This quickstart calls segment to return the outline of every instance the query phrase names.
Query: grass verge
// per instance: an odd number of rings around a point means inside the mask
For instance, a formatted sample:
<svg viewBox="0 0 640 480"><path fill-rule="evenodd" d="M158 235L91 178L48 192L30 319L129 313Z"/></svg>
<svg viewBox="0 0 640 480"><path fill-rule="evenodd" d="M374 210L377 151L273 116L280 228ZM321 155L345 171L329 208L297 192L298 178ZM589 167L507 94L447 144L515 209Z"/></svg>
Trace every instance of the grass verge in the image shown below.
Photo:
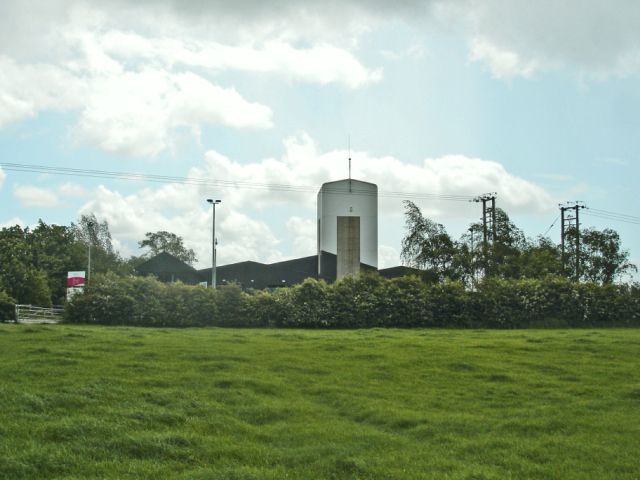
<svg viewBox="0 0 640 480"><path fill-rule="evenodd" d="M0 478L17 479L50 478L305 479L522 479L527 478L588 479L637 479L640 469L640 330L531 330L523 331L377 330L331 331L204 329L144 329L54 325L48 326L0 325Z"/></svg>

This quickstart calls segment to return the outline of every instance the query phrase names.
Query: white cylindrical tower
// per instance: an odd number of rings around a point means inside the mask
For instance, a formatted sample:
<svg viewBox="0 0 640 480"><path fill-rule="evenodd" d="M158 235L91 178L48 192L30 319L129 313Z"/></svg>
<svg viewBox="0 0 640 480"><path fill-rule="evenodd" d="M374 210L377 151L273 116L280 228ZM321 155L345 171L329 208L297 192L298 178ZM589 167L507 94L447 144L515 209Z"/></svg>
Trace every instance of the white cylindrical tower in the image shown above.
<svg viewBox="0 0 640 480"><path fill-rule="evenodd" d="M338 278L342 277L341 273L358 273L354 270L356 263L358 272L360 263L377 268L378 262L378 209L377 186L371 183L350 179L346 179L323 184L318 194L318 247L319 271L321 275L321 256L323 251L334 254L338 256Z"/></svg>

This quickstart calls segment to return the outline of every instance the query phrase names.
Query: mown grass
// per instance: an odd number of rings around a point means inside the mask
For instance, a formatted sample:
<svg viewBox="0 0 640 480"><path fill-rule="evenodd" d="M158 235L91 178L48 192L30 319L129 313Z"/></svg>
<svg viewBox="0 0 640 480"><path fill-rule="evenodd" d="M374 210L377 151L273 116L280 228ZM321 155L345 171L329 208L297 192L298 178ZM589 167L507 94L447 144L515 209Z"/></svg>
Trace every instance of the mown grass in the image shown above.
<svg viewBox="0 0 640 480"><path fill-rule="evenodd" d="M0 325L0 479L58 478L297 479L638 479L640 475L640 330L453 331L441 330L378 330L332 331L201 329L172 330L73 326Z"/></svg>

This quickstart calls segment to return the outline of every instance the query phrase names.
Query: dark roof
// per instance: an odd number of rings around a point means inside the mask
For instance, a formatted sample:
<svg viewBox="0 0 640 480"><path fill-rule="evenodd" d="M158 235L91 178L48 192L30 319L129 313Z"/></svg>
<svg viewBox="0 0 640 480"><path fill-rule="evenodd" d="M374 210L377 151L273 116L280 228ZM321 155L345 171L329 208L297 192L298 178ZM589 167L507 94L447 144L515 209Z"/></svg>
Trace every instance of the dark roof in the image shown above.
<svg viewBox="0 0 640 480"><path fill-rule="evenodd" d="M161 252L161 253L140 264L136 269L139 273L153 273L172 272L176 273L181 272L194 272L195 268L182 261L169 253Z"/></svg>
<svg viewBox="0 0 640 480"><path fill-rule="evenodd" d="M237 283L246 288L261 289L295 285L302 282L307 278L325 279L328 283L336 280L336 268L337 258L335 254L323 251L320 258L322 275L318 276L318 256L315 255L268 264L252 261L247 261L218 266L216 272L218 285ZM197 270L168 253L162 253L148 260L136 268L137 273L141 275L152 275L163 281L174 281L179 280L186 283L193 284L200 282L211 282L211 268ZM420 272L412 267L398 266L379 270L380 275L386 278L393 278ZM361 271L376 271L375 267L361 263Z"/></svg>
<svg viewBox="0 0 640 480"><path fill-rule="evenodd" d="M302 282L307 278L323 279L328 282L336 281L336 267L337 259L335 254L321 251L322 275L318 276L318 256L315 255L268 264L250 261L218 266L216 270L216 280L219 285L231 283L237 283L246 288L261 289L295 285ZM201 281L211 282L211 268L198 270ZM361 263L361 271L376 271L375 267Z"/></svg>
<svg viewBox="0 0 640 480"><path fill-rule="evenodd" d="M272 288L300 283L310 277L317 278L317 255L268 264L252 261L248 261L219 266L216 269L216 279L218 284L238 283L245 288L253 288L257 289ZM211 282L211 268L198 270L201 280Z"/></svg>
<svg viewBox="0 0 640 480"><path fill-rule="evenodd" d="M420 270L412 267L404 266L394 266L396 267L391 267L383 269L378 270L378 272L382 277L387 278L391 278L402 277L402 276L419 274Z"/></svg>

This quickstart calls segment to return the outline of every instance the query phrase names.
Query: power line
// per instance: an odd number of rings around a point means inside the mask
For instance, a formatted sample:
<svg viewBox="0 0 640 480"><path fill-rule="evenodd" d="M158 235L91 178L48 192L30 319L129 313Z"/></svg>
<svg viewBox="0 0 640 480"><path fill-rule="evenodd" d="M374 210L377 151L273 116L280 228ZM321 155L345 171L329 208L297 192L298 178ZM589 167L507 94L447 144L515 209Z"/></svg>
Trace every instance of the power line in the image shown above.
<svg viewBox="0 0 640 480"><path fill-rule="evenodd" d="M559 214L548 228L541 236L544 237L553 227L559 219L560 217L560 215Z"/></svg>
<svg viewBox="0 0 640 480"><path fill-rule="evenodd" d="M103 178L117 180L136 181L162 183L175 183L191 185L224 187L229 188L264 190L298 193L317 192L317 187L313 186L237 181L206 178L172 176L129 172L122 172L87 169L56 167L40 165L12 163L0 163L4 170L31 173L39 173L88 178ZM396 191L379 191L377 196L394 198L429 199L448 201L468 202L475 197L464 195L436 194L406 192ZM353 189L352 192L363 195L375 195L375 193L362 189ZM325 191L333 191L328 186ZM335 190L338 194L343 192Z"/></svg>
<svg viewBox="0 0 640 480"><path fill-rule="evenodd" d="M592 208L588 207L589 210L602 214L610 215L614 216L627 218L631 220L638 221L640 221L640 217L624 214L617 212L612 212L604 210Z"/></svg>
<svg viewBox="0 0 640 480"><path fill-rule="evenodd" d="M64 176L131 181L159 183L175 183L189 185L206 186L252 190L266 190L293 193L314 193L318 190L316 186L253 182L207 178L173 176L142 173L59 167L42 165L0 162L0 166L7 171L48 174ZM423 193L396 191L380 191L376 194L380 197L410 199L423 199L460 202L481 201L483 196ZM585 213L592 217L635 225L640 225L640 217L622 213L587 207ZM351 193L362 195L374 195L377 193L362 189L355 188ZM329 185L324 192L343 193L349 193L331 189ZM558 219L556 219L543 235L548 233ZM496 194L486 194L485 197L490 200L490 196Z"/></svg>
<svg viewBox="0 0 640 480"><path fill-rule="evenodd" d="M587 211L584 213L590 217L606 220L610 220L629 224L634 225L640 225L640 220L636 221L618 217L610 215L606 215Z"/></svg>

